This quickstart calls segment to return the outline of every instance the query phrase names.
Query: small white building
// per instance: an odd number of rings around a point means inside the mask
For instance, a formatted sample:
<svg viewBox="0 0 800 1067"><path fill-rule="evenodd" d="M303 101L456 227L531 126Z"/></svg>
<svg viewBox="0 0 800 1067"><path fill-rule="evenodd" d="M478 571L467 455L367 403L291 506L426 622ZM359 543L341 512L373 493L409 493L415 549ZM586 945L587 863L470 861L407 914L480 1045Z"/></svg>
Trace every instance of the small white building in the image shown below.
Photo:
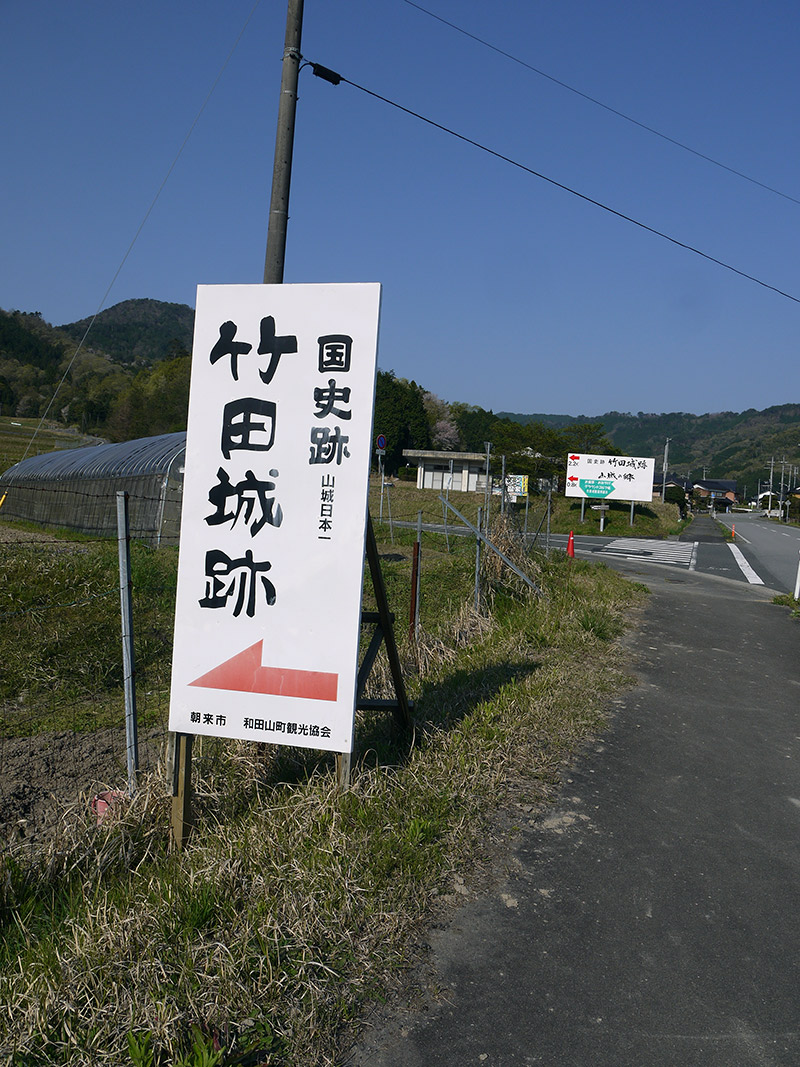
<svg viewBox="0 0 800 1067"><path fill-rule="evenodd" d="M403 455L409 462L418 464L417 488L458 491L486 491L486 453L457 452L403 449Z"/></svg>

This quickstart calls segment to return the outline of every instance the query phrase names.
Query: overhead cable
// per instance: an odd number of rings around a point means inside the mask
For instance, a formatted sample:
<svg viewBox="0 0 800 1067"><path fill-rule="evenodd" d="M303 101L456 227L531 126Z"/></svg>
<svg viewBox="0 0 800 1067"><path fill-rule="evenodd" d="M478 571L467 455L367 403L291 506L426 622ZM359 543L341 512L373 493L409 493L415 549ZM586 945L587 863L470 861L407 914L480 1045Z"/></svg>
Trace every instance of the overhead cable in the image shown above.
<svg viewBox="0 0 800 1067"><path fill-rule="evenodd" d="M222 65L166 173L130 242L95 311L88 324L29 441L22 459L26 458L60 391L97 318L104 306L110 292L117 280L172 173L184 151L192 134L207 106L261 0L256 0L241 30Z"/></svg>
<svg viewBox="0 0 800 1067"><path fill-rule="evenodd" d="M422 6L412 0L404 0L405 3L487 48L595 105L634 125L705 161L784 199L800 205L800 199L771 186L684 143L578 89L558 78L506 51Z"/></svg>
<svg viewBox="0 0 800 1067"><path fill-rule="evenodd" d="M373 91L319 64L310 63L313 74L333 84L345 83L447 134L560 189L633 225L761 286L793 302L800 303L800 298L784 291L697 248L677 239L525 165L516 160ZM332 80L337 77L338 82Z"/></svg>

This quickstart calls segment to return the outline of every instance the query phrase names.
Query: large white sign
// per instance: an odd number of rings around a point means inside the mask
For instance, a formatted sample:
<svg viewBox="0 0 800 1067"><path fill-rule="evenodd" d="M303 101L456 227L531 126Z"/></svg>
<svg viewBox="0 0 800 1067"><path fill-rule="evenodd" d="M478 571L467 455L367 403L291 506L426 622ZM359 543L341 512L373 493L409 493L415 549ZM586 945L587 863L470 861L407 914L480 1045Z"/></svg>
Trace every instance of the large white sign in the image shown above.
<svg viewBox="0 0 800 1067"><path fill-rule="evenodd" d="M351 751L357 667L380 296L379 284L345 285L231 285L198 287L187 439L169 728L177 732L239 738L344 752Z"/></svg>
<svg viewBox="0 0 800 1067"><path fill-rule="evenodd" d="M629 501L652 501L655 459L630 457L571 453L567 458L566 496Z"/></svg>

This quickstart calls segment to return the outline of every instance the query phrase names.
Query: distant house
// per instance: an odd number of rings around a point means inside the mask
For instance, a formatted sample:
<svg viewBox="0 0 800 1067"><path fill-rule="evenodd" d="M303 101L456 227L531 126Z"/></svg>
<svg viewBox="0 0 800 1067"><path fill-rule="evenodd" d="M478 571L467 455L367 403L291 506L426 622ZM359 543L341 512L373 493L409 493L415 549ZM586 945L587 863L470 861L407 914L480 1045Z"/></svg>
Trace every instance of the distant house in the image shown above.
<svg viewBox="0 0 800 1067"><path fill-rule="evenodd" d="M408 449L403 451L403 455L409 462L417 464L417 488L459 491L484 491L486 487L486 453L456 452Z"/></svg>
<svg viewBox="0 0 800 1067"><path fill-rule="evenodd" d="M654 481L653 494L660 498L664 484L667 490L674 487L688 495L692 495L698 500L714 500L715 504L719 502L721 506L726 507L735 503L737 499L737 486L736 481L711 479L694 480L667 473L666 482L662 476L655 476Z"/></svg>
<svg viewBox="0 0 800 1067"><path fill-rule="evenodd" d="M737 482L728 480L713 480L705 479L693 482L693 492L695 496L704 499L712 498L716 501L722 501L728 504L736 503L737 496Z"/></svg>
<svg viewBox="0 0 800 1067"><path fill-rule="evenodd" d="M654 475L653 495L660 497L663 489L677 488L686 493L691 493L693 484L690 480L676 475L668 473L665 481L662 475Z"/></svg>

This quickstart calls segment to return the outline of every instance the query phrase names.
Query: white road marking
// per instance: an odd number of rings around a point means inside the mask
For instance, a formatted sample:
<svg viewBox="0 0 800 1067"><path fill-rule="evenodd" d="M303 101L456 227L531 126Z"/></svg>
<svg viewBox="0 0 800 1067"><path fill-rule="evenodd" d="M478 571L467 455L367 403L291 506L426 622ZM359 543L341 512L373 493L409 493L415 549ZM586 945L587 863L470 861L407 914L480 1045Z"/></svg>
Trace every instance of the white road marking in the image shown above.
<svg viewBox="0 0 800 1067"><path fill-rule="evenodd" d="M601 553L613 555L634 561L668 564L694 569L696 564L697 542L666 542L653 539L618 538L609 542L602 548Z"/></svg>
<svg viewBox="0 0 800 1067"><path fill-rule="evenodd" d="M727 543L740 569L750 584L759 584L763 585L764 583L759 577L744 557L740 550L733 543Z"/></svg>

